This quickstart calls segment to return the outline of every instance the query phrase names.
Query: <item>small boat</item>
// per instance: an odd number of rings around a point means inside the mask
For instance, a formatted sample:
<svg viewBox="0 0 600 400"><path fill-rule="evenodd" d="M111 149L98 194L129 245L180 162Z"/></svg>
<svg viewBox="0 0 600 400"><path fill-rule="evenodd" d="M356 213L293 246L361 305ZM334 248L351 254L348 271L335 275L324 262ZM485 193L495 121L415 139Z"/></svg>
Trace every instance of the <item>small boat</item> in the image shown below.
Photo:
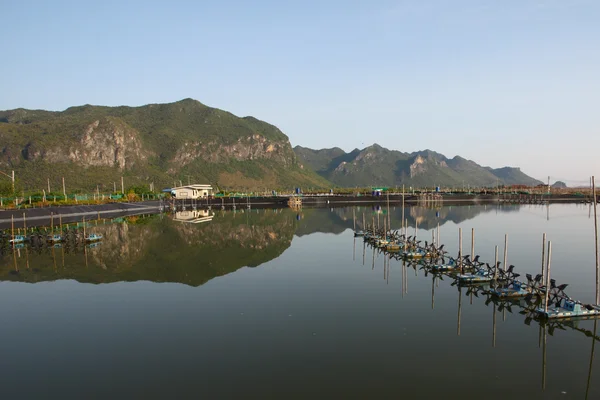
<svg viewBox="0 0 600 400"><path fill-rule="evenodd" d="M99 241L96 241L94 242L89 243L85 246L88 248L94 248L98 247L103 243Z"/></svg>
<svg viewBox="0 0 600 400"><path fill-rule="evenodd" d="M354 232L354 236L357 237L364 236L365 234L365 232L361 230L359 230Z"/></svg>
<svg viewBox="0 0 600 400"><path fill-rule="evenodd" d="M103 235L102 234L90 233L92 234L88 234L85 238L85 240L89 242L98 241L102 239L103 237Z"/></svg>

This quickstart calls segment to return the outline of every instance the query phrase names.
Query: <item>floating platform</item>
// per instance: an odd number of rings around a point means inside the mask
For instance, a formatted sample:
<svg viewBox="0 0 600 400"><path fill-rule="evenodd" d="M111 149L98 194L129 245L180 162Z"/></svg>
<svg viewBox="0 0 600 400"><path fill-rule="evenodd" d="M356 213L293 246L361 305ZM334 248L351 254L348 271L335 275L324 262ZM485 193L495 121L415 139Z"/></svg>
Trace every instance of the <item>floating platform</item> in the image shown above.
<svg viewBox="0 0 600 400"><path fill-rule="evenodd" d="M585 317L593 317L600 316L600 306L594 305L587 307L582 304L572 300L563 300L560 306L549 307L546 312L543 307L536 309L537 314L543 318L552 319L566 318Z"/></svg>
<svg viewBox="0 0 600 400"><path fill-rule="evenodd" d="M500 287L490 290L490 294L499 298L521 298L529 295L533 292L529 287L522 283L515 280L513 283L506 287Z"/></svg>
<svg viewBox="0 0 600 400"><path fill-rule="evenodd" d="M460 283L465 284L473 284L486 283L490 282L493 278L486 273L474 273L472 274L460 274L457 276L459 280Z"/></svg>

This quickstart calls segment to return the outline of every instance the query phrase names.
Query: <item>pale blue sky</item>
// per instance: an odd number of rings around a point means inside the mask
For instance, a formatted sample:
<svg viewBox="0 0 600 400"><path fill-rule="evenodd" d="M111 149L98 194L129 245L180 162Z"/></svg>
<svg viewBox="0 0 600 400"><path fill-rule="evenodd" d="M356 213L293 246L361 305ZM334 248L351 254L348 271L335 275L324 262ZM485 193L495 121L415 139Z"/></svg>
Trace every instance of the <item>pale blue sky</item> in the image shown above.
<svg viewBox="0 0 600 400"><path fill-rule="evenodd" d="M600 0L520 0L308 1L51 1L1 0L0 110L20 107L62 110L75 104L136 105L174 101L190 97L241 116L252 115L276 125L289 136L292 144L315 148L338 146L348 151L375 143L405 152L429 148L451 157L457 154L491 167L521 166L524 172L541 179L561 179L584 185L592 174L600 174Z"/></svg>

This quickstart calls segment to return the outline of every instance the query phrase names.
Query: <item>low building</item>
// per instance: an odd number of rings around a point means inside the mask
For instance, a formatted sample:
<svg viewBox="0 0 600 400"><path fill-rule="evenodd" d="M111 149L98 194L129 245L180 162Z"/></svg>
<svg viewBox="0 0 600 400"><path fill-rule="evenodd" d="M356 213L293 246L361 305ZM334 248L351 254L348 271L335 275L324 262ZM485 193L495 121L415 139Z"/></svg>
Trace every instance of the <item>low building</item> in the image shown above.
<svg viewBox="0 0 600 400"><path fill-rule="evenodd" d="M211 185L193 184L189 185L171 188L170 192L173 197L177 199L201 199L214 196L214 190Z"/></svg>

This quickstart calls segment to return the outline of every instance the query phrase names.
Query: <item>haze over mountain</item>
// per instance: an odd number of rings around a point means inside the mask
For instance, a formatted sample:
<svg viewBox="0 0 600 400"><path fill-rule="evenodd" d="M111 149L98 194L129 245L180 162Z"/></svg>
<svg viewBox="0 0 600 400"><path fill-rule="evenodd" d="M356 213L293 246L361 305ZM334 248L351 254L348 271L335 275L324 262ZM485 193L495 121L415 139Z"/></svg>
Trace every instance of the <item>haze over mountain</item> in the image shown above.
<svg viewBox="0 0 600 400"><path fill-rule="evenodd" d="M348 153L339 148L315 150L298 146L293 148L299 160L313 169L320 175L337 185L344 186L367 186L371 185L394 186L400 185L415 186L494 186L498 184L511 185L535 185L543 183L527 175L518 168L508 167L494 169L489 167L483 167L473 161L465 159L459 156L449 159L442 154L429 150L407 153L387 149L377 144L374 144L361 150L355 149Z"/></svg>

